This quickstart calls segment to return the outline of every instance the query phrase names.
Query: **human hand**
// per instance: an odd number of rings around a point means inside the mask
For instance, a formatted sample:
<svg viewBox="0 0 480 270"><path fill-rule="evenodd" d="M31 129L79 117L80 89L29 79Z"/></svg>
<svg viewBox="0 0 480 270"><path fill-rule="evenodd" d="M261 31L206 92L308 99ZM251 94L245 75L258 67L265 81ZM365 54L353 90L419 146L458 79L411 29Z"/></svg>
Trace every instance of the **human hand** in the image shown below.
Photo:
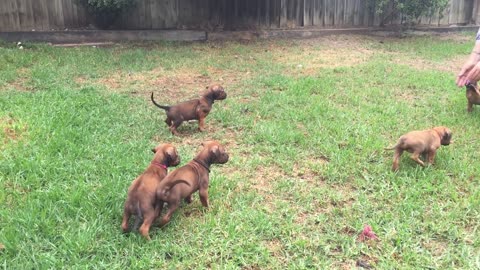
<svg viewBox="0 0 480 270"><path fill-rule="evenodd" d="M476 66L476 62L472 61L467 61L462 68L458 75L457 74L456 84L458 87L462 87L466 85L469 80L472 81L468 76L469 72Z"/></svg>
<svg viewBox="0 0 480 270"><path fill-rule="evenodd" d="M474 82L472 83L479 81L480 79L480 63L476 63L467 73L466 76L464 76L466 80L465 83Z"/></svg>

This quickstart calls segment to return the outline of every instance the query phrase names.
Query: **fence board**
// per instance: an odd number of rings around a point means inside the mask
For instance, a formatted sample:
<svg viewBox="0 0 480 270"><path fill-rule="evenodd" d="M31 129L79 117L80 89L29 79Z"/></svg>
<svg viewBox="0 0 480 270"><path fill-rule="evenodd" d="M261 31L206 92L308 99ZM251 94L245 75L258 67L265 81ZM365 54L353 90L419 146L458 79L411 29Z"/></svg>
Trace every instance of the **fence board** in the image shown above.
<svg viewBox="0 0 480 270"><path fill-rule="evenodd" d="M325 7L324 12L325 10L324 17L324 25L328 27L329 25L330 27L335 25L335 10L336 6L335 4L335 0L325 0Z"/></svg>
<svg viewBox="0 0 480 270"><path fill-rule="evenodd" d="M313 25L315 26L319 26L323 27L324 25L324 18L325 10L324 12L325 5L324 0L314 0L314 4L313 21Z"/></svg>
<svg viewBox="0 0 480 270"><path fill-rule="evenodd" d="M12 30L14 26L10 21L9 19L9 15L10 9L8 8L9 4L7 1L0 1L0 30L3 31Z"/></svg>
<svg viewBox="0 0 480 270"><path fill-rule="evenodd" d="M334 24L337 28L337 26L344 26L345 0L337 0L335 4L335 11Z"/></svg>
<svg viewBox="0 0 480 270"><path fill-rule="evenodd" d="M33 13L34 11L35 29L38 30L48 30L49 28L49 16L47 7L46 0L33 0L32 3Z"/></svg>
<svg viewBox="0 0 480 270"><path fill-rule="evenodd" d="M353 26L354 25L355 7L356 2L358 2L358 0L345 0L344 15L344 24L349 26Z"/></svg>
<svg viewBox="0 0 480 270"><path fill-rule="evenodd" d="M314 4L314 0L304 0L303 3L304 1L303 7L304 5L303 11L304 15L303 16L303 26L309 26L313 25L313 18Z"/></svg>
<svg viewBox="0 0 480 270"><path fill-rule="evenodd" d="M381 19L368 4L369 0L137 0L137 6L119 18L114 26L118 29L204 29L208 30L221 29L292 28L311 26L330 28L334 27L367 26L379 25ZM77 4L76 0L0 0L0 31L19 31L83 28L93 23L93 17L89 15L84 7ZM443 13L421 18L420 23L434 25L465 24L480 20L479 0L450 0L447 9ZM400 17L393 17L385 23L400 24Z"/></svg>

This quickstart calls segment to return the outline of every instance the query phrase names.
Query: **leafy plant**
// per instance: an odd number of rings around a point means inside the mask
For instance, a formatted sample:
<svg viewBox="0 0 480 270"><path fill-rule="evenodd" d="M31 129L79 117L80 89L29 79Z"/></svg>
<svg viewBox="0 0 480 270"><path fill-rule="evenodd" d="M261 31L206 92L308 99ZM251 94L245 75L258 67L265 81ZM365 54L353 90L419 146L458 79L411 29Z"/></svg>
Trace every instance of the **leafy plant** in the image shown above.
<svg viewBox="0 0 480 270"><path fill-rule="evenodd" d="M437 12L442 16L442 11L445 9L449 2L448 0L370 0L370 5L374 8L376 13L381 15L382 19L380 24L383 25L390 19L396 16L401 15L401 24L409 23L413 23L422 16L431 16Z"/></svg>
<svg viewBox="0 0 480 270"><path fill-rule="evenodd" d="M110 28L121 13L128 8L134 6L137 0L76 0L85 6L90 14L93 15L94 24L98 27L102 29L106 29Z"/></svg>
<svg viewBox="0 0 480 270"><path fill-rule="evenodd" d="M135 4L136 0L82 0L87 7L96 12L119 12L125 9L126 8L133 6Z"/></svg>

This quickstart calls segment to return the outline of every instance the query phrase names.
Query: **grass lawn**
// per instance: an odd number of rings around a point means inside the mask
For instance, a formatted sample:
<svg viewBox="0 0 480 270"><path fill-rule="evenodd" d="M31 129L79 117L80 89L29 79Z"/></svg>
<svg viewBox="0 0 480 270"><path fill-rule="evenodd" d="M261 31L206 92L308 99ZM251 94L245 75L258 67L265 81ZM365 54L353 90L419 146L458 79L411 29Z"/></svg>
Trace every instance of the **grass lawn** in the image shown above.
<svg viewBox="0 0 480 270"><path fill-rule="evenodd" d="M0 51L0 268L7 269L353 269L359 260L379 269L480 269L480 152L475 144L480 138L480 107L467 115L464 89L454 87L455 76L472 48L475 33L451 33L428 36L412 36L403 39L360 36L331 36L320 39L263 41L247 43L150 43L117 45L109 48L60 48L28 43L22 51L14 45L2 43ZM196 194L193 203L178 210L167 227L151 229L152 241L146 242L138 233L122 234L120 226L126 192L133 179L145 169L152 157L150 149L158 143L169 142L176 146L185 165L199 149L200 143L208 139L220 140L231 156L226 165L212 167L209 193L211 208L204 210ZM196 123L185 123L179 129L180 137L171 136L164 122L165 113L151 104L149 94L154 90L157 102L170 104L196 97L208 85L216 82L225 86L229 98L216 103L206 122L207 131L199 134ZM382 149L394 144L400 135L415 129L426 129L439 125L448 126L453 132L454 144L438 149L435 165L421 168L404 153L398 173L390 172L393 152ZM356 237L368 223L380 239L360 243Z"/></svg>

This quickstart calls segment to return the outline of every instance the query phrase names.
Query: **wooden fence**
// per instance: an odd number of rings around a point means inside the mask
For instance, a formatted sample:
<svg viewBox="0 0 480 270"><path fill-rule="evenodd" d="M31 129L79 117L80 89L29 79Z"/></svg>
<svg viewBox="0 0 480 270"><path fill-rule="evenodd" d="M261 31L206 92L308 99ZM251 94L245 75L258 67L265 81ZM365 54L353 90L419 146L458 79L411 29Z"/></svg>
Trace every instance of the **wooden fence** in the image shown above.
<svg viewBox="0 0 480 270"><path fill-rule="evenodd" d="M368 0L137 0L136 6L118 18L114 24L112 29L195 29L216 30L223 29L227 30L244 29L276 29L305 27L334 28L376 26L380 24L380 18L368 4ZM88 28L93 24L93 20L84 7L77 3L77 0L0 0L0 31L39 31ZM442 15L436 14L430 17L421 19L420 24L437 25L467 24L476 22L480 12L479 6L480 0L451 0L449 5ZM399 23L399 17L386 22L392 24Z"/></svg>

